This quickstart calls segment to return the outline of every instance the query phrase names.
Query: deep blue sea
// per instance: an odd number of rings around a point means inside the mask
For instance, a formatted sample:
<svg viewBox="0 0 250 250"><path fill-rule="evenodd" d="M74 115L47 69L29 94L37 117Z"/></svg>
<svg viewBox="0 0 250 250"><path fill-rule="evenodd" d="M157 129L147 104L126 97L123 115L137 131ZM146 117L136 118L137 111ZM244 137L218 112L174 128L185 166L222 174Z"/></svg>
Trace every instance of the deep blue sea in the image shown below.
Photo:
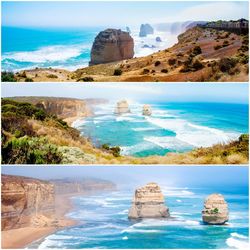
<svg viewBox="0 0 250 250"><path fill-rule="evenodd" d="M2 70L11 71L18 71L24 69L30 69L38 67L47 67L60 68L72 70L79 68L86 67L90 60L90 52L94 39L99 32L111 27L66 28L26 28L2 27ZM134 39L135 45L135 56L141 56L150 54L154 52L171 46L177 41L177 35L173 35L168 32L161 33L156 30L154 35L150 35L145 38L141 38L138 36L139 30L135 29L131 30L131 35ZM155 37L161 36L162 42L156 42ZM147 45L154 48L144 48L144 45Z"/></svg>
<svg viewBox="0 0 250 250"><path fill-rule="evenodd" d="M142 109L143 103L130 103L131 113L119 115L114 115L115 103L110 103L96 107L94 116L81 120L76 121L73 125L86 137L90 138L93 143L97 146L107 143L113 146L120 146L122 155L146 156L151 155L164 155L168 152L184 152L199 147L211 146L217 143L225 143L238 138L240 134L248 132L248 105L244 104L210 103L151 103L153 114L149 117L142 116Z"/></svg>
<svg viewBox="0 0 250 250"><path fill-rule="evenodd" d="M203 187L165 187L160 185L165 197L165 203L170 208L171 219L148 219L132 221L127 218L134 190L127 188L118 189L118 191L102 194L90 196L80 196L72 198L75 206L74 210L67 214L68 217L76 220L80 223L75 226L57 232L47 237L43 240L31 245L31 247L48 248L72 248L76 249L85 248L132 248L136 249L151 248L170 248L174 249L178 248L204 249L229 248L235 248L248 249L248 187L235 187L229 183L226 185L212 185L208 188ZM204 199L210 194L215 192L223 194L229 206L229 222L224 225L217 226L203 225L201 218L201 213L203 206Z"/></svg>

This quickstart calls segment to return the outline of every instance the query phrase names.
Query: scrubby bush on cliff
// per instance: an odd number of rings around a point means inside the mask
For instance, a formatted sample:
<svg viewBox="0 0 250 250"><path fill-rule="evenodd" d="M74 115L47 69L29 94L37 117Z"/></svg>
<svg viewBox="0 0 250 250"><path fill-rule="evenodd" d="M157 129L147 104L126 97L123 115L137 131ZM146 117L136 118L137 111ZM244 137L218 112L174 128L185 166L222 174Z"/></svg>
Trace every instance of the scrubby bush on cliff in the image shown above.
<svg viewBox="0 0 250 250"><path fill-rule="evenodd" d="M158 66L162 63L160 61L156 61L154 65L155 65L156 68Z"/></svg>
<svg viewBox="0 0 250 250"><path fill-rule="evenodd" d="M56 145L51 144L44 138L38 138L25 136L20 138L14 138L8 141L2 148L2 163L5 164L59 164L62 160L62 154L58 152Z"/></svg>
<svg viewBox="0 0 250 250"><path fill-rule="evenodd" d="M123 73L121 69L115 69L113 75L115 76L119 76L123 74L121 73Z"/></svg>
<svg viewBox="0 0 250 250"><path fill-rule="evenodd" d="M222 46L220 45L215 45L214 48L214 50L218 50L222 48Z"/></svg>
<svg viewBox="0 0 250 250"><path fill-rule="evenodd" d="M107 144L103 144L101 148L113 154L113 156L117 157L121 156L120 155L121 150L119 146L111 147Z"/></svg>
<svg viewBox="0 0 250 250"><path fill-rule="evenodd" d="M27 78L26 77L25 82L33 82L33 79L29 78Z"/></svg>
<svg viewBox="0 0 250 250"><path fill-rule="evenodd" d="M43 109L38 108L33 105L29 103L21 102L17 102L13 100L9 99L2 99L2 111L1 109L2 115L3 115L9 112L18 117L19 116L23 116L33 118L39 120L43 120L47 117L49 117Z"/></svg>
<svg viewBox="0 0 250 250"><path fill-rule="evenodd" d="M164 73L168 73L168 69L162 69L161 72Z"/></svg>
<svg viewBox="0 0 250 250"><path fill-rule="evenodd" d="M149 69L145 68L144 68L142 72L142 74L147 74L151 71Z"/></svg>
<svg viewBox="0 0 250 250"><path fill-rule="evenodd" d="M224 73L230 73L230 70L236 66L237 62L236 58L222 58L219 62L218 66L219 66L220 71L222 71Z"/></svg>
<svg viewBox="0 0 250 250"><path fill-rule="evenodd" d="M79 82L92 82L95 80L91 77L84 77L77 80Z"/></svg>
<svg viewBox="0 0 250 250"><path fill-rule="evenodd" d="M195 46L193 49L192 53L194 56L198 55L202 53L202 51L200 47L201 46Z"/></svg>
<svg viewBox="0 0 250 250"><path fill-rule="evenodd" d="M176 58L171 58L168 60L168 64L171 66L175 65L176 63Z"/></svg>
<svg viewBox="0 0 250 250"><path fill-rule="evenodd" d="M14 75L14 73L5 71L1 73L1 81L4 82L15 82L17 81Z"/></svg>

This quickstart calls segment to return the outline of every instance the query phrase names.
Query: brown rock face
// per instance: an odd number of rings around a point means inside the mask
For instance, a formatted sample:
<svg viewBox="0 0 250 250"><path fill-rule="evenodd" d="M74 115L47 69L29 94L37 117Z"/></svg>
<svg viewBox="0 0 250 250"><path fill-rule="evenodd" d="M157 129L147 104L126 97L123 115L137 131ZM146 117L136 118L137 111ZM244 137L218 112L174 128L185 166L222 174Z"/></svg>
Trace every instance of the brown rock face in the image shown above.
<svg viewBox="0 0 250 250"><path fill-rule="evenodd" d="M142 114L145 116L151 116L152 114L152 110L150 105L146 104L143 106L143 109Z"/></svg>
<svg viewBox="0 0 250 250"><path fill-rule="evenodd" d="M229 220L229 215L227 202L224 199L223 195L219 194L210 194L205 201L204 206L204 208L202 212L202 219L204 223L214 225L221 225L225 223Z"/></svg>
<svg viewBox="0 0 250 250"><path fill-rule="evenodd" d="M126 100L122 100L118 102L117 101L117 105L115 109L114 113L120 115L118 114L130 113L130 111L128 103Z"/></svg>
<svg viewBox="0 0 250 250"><path fill-rule="evenodd" d="M2 221L1 219L2 230L6 230L28 226L32 225L36 217L41 216L48 218L54 215L54 186L48 182L43 181L35 179L25 177L6 175L2 175L1 192L1 211Z"/></svg>
<svg viewBox="0 0 250 250"><path fill-rule="evenodd" d="M159 186L155 183L148 183L146 186L136 189L134 199L133 197L132 205L129 211L128 217L132 219L145 218L155 218L168 217L170 216L168 207L166 207L164 201L164 197Z"/></svg>
<svg viewBox="0 0 250 250"><path fill-rule="evenodd" d="M94 41L91 51L91 60L89 63L90 66L100 64L112 62L133 58L134 54L134 43L133 38L128 34L130 33L122 31L119 29L106 29L98 34Z"/></svg>

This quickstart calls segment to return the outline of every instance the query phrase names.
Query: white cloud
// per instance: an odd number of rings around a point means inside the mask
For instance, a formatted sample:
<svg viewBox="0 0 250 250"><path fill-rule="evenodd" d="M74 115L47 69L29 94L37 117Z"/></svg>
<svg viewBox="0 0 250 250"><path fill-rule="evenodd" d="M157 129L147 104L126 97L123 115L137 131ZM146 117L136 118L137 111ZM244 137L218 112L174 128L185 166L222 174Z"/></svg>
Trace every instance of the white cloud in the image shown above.
<svg viewBox="0 0 250 250"><path fill-rule="evenodd" d="M248 19L248 6L247 2L238 2L223 1L219 2L213 2L200 4L196 6L190 7L182 11L177 15L173 16L169 16L168 19L155 20L155 24L157 22L161 22L190 21L200 21L221 20L219 19L226 20L235 20L240 18L244 18Z"/></svg>

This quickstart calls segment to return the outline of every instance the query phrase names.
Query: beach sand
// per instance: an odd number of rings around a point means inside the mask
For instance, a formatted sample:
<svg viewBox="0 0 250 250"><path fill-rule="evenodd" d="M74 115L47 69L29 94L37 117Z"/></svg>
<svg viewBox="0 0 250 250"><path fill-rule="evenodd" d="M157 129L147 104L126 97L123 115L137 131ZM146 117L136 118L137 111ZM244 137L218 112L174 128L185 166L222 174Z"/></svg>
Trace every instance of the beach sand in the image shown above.
<svg viewBox="0 0 250 250"><path fill-rule="evenodd" d="M78 222L66 218L65 215L67 213L74 207L70 199L74 194L69 195L57 195L55 199L56 209L55 213L55 217L59 220L59 226L55 227L30 227L32 226L15 229L8 230L6 231L2 231L1 236L1 249L15 249L24 248L31 243L38 240L43 238L53 233L58 230L60 230L66 227L72 226Z"/></svg>

